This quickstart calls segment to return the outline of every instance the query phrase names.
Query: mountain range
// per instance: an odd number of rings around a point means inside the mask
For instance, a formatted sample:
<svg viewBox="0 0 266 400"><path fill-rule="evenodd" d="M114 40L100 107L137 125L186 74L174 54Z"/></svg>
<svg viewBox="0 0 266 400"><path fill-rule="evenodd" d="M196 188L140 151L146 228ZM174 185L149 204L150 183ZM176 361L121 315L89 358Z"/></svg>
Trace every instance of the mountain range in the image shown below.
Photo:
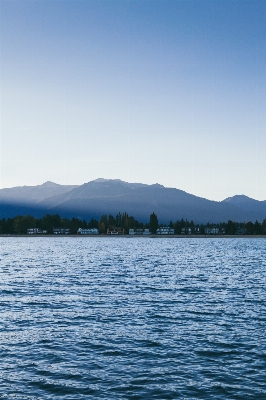
<svg viewBox="0 0 266 400"><path fill-rule="evenodd" d="M237 195L218 202L199 197L174 188L167 188L159 184L150 185L138 183L128 183L118 179L114 180L100 178L81 185L60 185L49 181L37 186L25 186L0 189L0 218L11 218L17 215L29 214L38 217L47 214L58 214L62 217L70 218L75 217L87 220L94 218L98 219L104 214L111 214L115 216L118 212L126 212L142 222L147 222L151 213L156 212L160 223L169 223L170 220L174 221L184 219L192 220L196 223L205 223L209 222L216 223L231 220L239 222L256 221L262 222L266 217L266 201L259 201L243 195Z"/></svg>

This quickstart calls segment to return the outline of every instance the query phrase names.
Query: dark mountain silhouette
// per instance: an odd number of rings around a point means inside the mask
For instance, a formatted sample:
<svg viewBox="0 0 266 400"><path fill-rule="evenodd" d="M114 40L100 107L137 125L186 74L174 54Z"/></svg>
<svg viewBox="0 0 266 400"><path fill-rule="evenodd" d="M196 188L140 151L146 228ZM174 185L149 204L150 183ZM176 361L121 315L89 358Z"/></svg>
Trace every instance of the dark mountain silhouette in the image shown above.
<svg viewBox="0 0 266 400"><path fill-rule="evenodd" d="M101 178L78 186L67 186L59 185L49 182L39 186L4 189L0 190L0 204L1 208L0 217L12 217L16 215L28 213L35 216L40 216L46 213L52 214L57 213L61 216L70 218L74 216L88 220L92 218L99 218L103 214L111 214L115 215L119 212L126 212L140 221L147 222L151 213L155 212L158 216L160 223L168 223L182 218L192 220L196 223L203 223L212 222L216 223L231 220L242 222L247 221L262 221L266 216L266 201L259 201L243 196L235 196L220 202L212 201L189 194L179 189L167 188L158 184L150 185L124 182L120 180L109 180Z"/></svg>
<svg viewBox="0 0 266 400"><path fill-rule="evenodd" d="M266 201L259 201L248 197L244 195L237 195L228 198L224 200L223 199L223 203L231 204L239 210L241 210L244 214L245 212L246 217L245 221L249 221L251 220L253 221L257 219L259 221L262 219L266 218L265 215L266 205Z"/></svg>

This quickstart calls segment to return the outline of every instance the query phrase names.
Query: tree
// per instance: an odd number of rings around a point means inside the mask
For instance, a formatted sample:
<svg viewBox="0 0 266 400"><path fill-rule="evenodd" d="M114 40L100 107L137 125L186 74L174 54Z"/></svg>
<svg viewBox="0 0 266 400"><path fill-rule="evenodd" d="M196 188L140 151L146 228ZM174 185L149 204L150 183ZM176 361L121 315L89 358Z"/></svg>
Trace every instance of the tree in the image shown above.
<svg viewBox="0 0 266 400"><path fill-rule="evenodd" d="M22 229L22 218L24 217L20 216L16 216L14 219L13 225L14 229L14 232L20 234Z"/></svg>
<svg viewBox="0 0 266 400"><path fill-rule="evenodd" d="M254 231L255 231L254 233L258 235L261 234L262 234L263 230L262 231L262 226L256 219L254 226Z"/></svg>
<svg viewBox="0 0 266 400"><path fill-rule="evenodd" d="M101 233L105 233L108 225L108 220L106 215L104 213L101 218L98 224L99 232Z"/></svg>
<svg viewBox="0 0 266 400"><path fill-rule="evenodd" d="M0 233L3 234L9 233L8 231L7 222L5 218L3 218L0 222Z"/></svg>
<svg viewBox="0 0 266 400"><path fill-rule="evenodd" d="M252 221L250 221L246 223L245 226L247 233L248 234L253 234L254 232L254 225Z"/></svg>
<svg viewBox="0 0 266 400"><path fill-rule="evenodd" d="M14 220L13 224L15 233L22 234L23 234L27 233L27 229L30 228L34 228L35 226L35 218L29 215L25 215L23 216L18 216L14 218Z"/></svg>
<svg viewBox="0 0 266 400"><path fill-rule="evenodd" d="M10 233L8 234L14 233L14 225L13 227L14 218L8 218L6 222L6 228L7 232L5 233Z"/></svg>
<svg viewBox="0 0 266 400"><path fill-rule="evenodd" d="M155 234L157 229L158 229L159 223L158 225L158 220L157 215L153 212L150 216L150 229L153 234Z"/></svg>
<svg viewBox="0 0 266 400"><path fill-rule="evenodd" d="M52 214L47 214L41 218L41 228L49 233L53 233L53 228L60 227L61 227L61 219L59 215L58 214L50 215Z"/></svg>
<svg viewBox="0 0 266 400"><path fill-rule="evenodd" d="M265 234L266 234L266 218L265 218L262 223L262 233Z"/></svg>
<svg viewBox="0 0 266 400"><path fill-rule="evenodd" d="M230 235L234 235L236 232L236 225L233 221L229 220L225 227L225 233Z"/></svg>
<svg viewBox="0 0 266 400"><path fill-rule="evenodd" d="M92 229L93 228L98 228L98 224L99 224L97 220L92 218L88 224L88 228Z"/></svg>
<svg viewBox="0 0 266 400"><path fill-rule="evenodd" d="M114 215L109 214L108 221L108 227L111 226L115 226L116 225L116 221L114 217L112 216Z"/></svg>
<svg viewBox="0 0 266 400"><path fill-rule="evenodd" d="M73 234L77 233L77 231L80 227L80 220L76 218L73 217L71 220L72 221L67 221L67 223L65 227L69 227L70 229L71 234Z"/></svg>
<svg viewBox="0 0 266 400"><path fill-rule="evenodd" d="M121 226L122 216L120 212L116 215L116 226L119 227Z"/></svg>

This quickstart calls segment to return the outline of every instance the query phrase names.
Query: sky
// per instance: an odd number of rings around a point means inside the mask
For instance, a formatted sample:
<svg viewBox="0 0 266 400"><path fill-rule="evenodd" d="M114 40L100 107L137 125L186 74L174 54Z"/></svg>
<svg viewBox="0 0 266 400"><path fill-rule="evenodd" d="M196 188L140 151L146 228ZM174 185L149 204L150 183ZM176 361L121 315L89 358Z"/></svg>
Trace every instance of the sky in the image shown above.
<svg viewBox="0 0 266 400"><path fill-rule="evenodd" d="M206 198L219 201L239 193L260 200L266 199L266 1L254 0L52 0L0 0L0 89L1 147L0 188L41 184L47 180L62 184L80 184L99 178L113 179L150 184L159 183L167 187L173 187Z"/></svg>

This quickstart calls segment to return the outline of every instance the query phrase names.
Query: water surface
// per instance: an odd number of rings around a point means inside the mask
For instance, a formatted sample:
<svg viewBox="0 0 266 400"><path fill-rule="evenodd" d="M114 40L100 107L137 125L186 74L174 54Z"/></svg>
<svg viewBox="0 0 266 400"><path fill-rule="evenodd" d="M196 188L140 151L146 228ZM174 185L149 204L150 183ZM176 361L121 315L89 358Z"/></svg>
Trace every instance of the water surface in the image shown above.
<svg viewBox="0 0 266 400"><path fill-rule="evenodd" d="M89 238L62 237L50 238L0 238L0 346L1 350L0 369L0 398L13 399L232 399L266 399L266 239L243 239Z"/></svg>

